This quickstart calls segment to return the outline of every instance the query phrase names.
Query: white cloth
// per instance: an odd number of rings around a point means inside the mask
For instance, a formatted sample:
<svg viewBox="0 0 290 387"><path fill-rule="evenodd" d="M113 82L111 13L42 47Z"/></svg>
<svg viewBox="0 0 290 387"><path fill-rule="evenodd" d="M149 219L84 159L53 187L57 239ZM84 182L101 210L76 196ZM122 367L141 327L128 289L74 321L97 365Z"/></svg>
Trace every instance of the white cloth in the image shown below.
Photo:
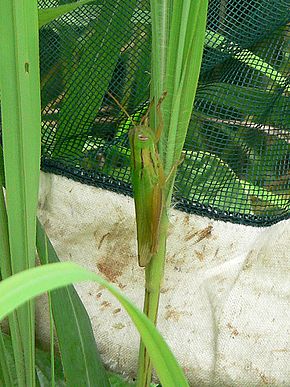
<svg viewBox="0 0 290 387"><path fill-rule="evenodd" d="M184 213L173 209L171 213L165 274L160 303L158 326L185 371L191 385L204 386L290 386L290 221L285 221L268 228L257 228L222 222ZM39 207L39 216L61 260L72 260L100 274L121 288L126 295L142 309L143 295L143 270L137 266L133 199L125 196L77 183L60 176L42 174L42 184ZM130 377L135 376L139 341L138 335L129 318L113 297L97 285L85 283L76 286L89 314L103 360L112 370ZM48 323L39 319L39 336L45 340L48 336ZM44 314L45 306L39 305L39 316Z"/></svg>

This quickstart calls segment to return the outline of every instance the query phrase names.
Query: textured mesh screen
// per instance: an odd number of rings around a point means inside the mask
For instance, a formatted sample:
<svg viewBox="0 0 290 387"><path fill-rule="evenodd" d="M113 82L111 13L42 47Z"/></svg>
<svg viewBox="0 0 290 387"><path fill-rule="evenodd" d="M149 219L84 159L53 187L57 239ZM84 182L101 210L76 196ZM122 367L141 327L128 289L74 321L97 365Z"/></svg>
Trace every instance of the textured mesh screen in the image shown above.
<svg viewBox="0 0 290 387"><path fill-rule="evenodd" d="M235 222L260 226L269 225L289 217L290 193L290 154L289 67L289 2L281 0L210 0L205 46L201 74L191 121L184 148L185 158L178 171L174 195L176 206L185 211ZM148 1L124 0L102 0L79 8L44 27L40 31L42 105L43 115L42 166L43 170L61 174L82 182L131 195L130 176L130 154L128 140L128 120L109 96L108 91L115 95L130 114L140 118L148 105L150 74L150 14ZM68 2L61 1L41 0L38 5L43 8Z"/></svg>

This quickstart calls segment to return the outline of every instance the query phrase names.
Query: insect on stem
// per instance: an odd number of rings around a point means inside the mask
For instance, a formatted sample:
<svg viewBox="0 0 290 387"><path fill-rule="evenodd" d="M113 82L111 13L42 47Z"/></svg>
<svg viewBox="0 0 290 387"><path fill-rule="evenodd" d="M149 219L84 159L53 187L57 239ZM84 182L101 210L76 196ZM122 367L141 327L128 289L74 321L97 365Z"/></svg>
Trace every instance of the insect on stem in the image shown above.
<svg viewBox="0 0 290 387"><path fill-rule="evenodd" d="M150 263L152 257L157 251L159 246L161 218L165 203L164 197L165 187L165 180L163 166L159 156L157 146L161 133L163 124L160 107L167 93L163 93L156 106L158 117L158 125L155 131L150 128L148 124L148 119L151 108L154 106L154 97L150 103L146 113L142 119L140 125L136 125L126 110L112 94L108 92L109 95L132 122L133 128L129 130L129 135L131 154L131 173L136 215L138 248L138 261L140 266L145 267Z"/></svg>

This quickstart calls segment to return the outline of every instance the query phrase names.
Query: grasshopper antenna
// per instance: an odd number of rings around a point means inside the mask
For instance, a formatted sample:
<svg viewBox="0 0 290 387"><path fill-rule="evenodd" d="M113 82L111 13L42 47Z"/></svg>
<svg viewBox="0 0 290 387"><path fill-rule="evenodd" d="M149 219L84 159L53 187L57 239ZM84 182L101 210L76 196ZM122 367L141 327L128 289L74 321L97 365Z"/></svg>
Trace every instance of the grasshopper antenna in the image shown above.
<svg viewBox="0 0 290 387"><path fill-rule="evenodd" d="M129 120L130 118L131 123L135 126L136 125L132 119L132 118L127 111L115 97L116 96L112 95L108 90L108 95L112 98L117 105L127 117Z"/></svg>
<svg viewBox="0 0 290 387"><path fill-rule="evenodd" d="M159 119L159 124L157 130L157 138L159 139L161 132L161 128L163 123L160 108L161 104L168 93L165 90L159 99L157 105L157 112ZM108 95L112 98L117 105L127 117L131 122L135 127L136 125L137 124L133 121L131 116L129 115L127 111L117 99L108 90ZM150 103L146 113L142 119L141 120L141 124L147 123L149 114L153 106L155 101L153 97Z"/></svg>

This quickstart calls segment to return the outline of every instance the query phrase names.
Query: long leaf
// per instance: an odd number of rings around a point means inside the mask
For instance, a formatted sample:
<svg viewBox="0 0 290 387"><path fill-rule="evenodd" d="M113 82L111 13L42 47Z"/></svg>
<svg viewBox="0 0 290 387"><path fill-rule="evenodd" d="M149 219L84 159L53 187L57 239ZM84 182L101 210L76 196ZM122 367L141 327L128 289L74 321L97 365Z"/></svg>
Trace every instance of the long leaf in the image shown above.
<svg viewBox="0 0 290 387"><path fill-rule="evenodd" d="M50 363L50 354L38 348L36 350L36 369L37 385L43 387L52 387L52 381L50 375L51 364ZM14 363L10 360L13 359L13 350L11 337L7 334L3 334L3 341L5 348L7 359L7 363L11 365L13 371L11 374L11 384L2 384L3 377L1 380L1 371L0 374L0 385L3 386L3 385L8 387L17 385L17 380L14 367ZM64 377L60 358L56 357L56 368L55 387L65 387L66 385Z"/></svg>
<svg viewBox="0 0 290 387"><path fill-rule="evenodd" d="M160 125L162 130L158 145L160 160L167 178L162 194L164 194L164 204L157 219L146 219L146 221L159 223L159 233L153 237L158 238L157 244L158 249L153 255L145 271L145 280L146 284L144 304L144 310L154 323L157 319L160 290L160 286L163 276L166 248L166 239L168 228L167 210L170 206L173 186L176 174L176 167L180 159L192 111L199 74L203 49L208 1L204 0L191 1L185 0L169 0L157 1L151 0L152 32L152 64L151 97L155 99L155 108L150 117L151 127L157 131ZM151 378L151 363L146 350L141 342L139 353L139 365L137 383L138 387L149 386ZM159 105L157 101L165 90L168 94L160 106L161 114L157 110ZM162 185L161 176L158 183ZM143 185L141 178L139 184ZM147 238L151 238L150 232Z"/></svg>
<svg viewBox="0 0 290 387"><path fill-rule="evenodd" d="M99 354L96 345L90 321L86 311L78 295L73 286L68 286L57 290L50 293L53 316L64 370L68 386L110 386L109 382ZM49 262L51 263L59 261L54 249L41 226L39 220L37 223L37 248L40 260L43 265L46 263L46 255Z"/></svg>
<svg viewBox="0 0 290 387"><path fill-rule="evenodd" d="M5 334L0 330L0 381L0 385L1 385L9 387L14 385L17 381L16 372L15 374L14 357L13 350L8 350L4 340Z"/></svg>
<svg viewBox="0 0 290 387"><path fill-rule="evenodd" d="M1 167L3 160L2 149L0 146L0 274L2 279L8 277L11 273L10 251L9 247L8 226L7 215L6 211L4 194L3 190L4 180L4 172ZM7 353L6 347L4 342L2 330L0 324L0 383L1 381L1 371L4 384L8 386L12 385L11 368L12 362L8 362L9 356ZM12 323L13 325L13 317L11 317ZM12 357L14 360L14 356L12 352Z"/></svg>
<svg viewBox="0 0 290 387"><path fill-rule="evenodd" d="M280 125L287 130L290 130L290 114L280 114L285 109L287 109L289 97L282 94L278 96L273 92L252 87L239 86L225 83L211 83L211 84L200 87L196 95L196 100L199 106L208 103L214 104L217 107L212 111L218 111L218 107L222 105L224 109L232 108L244 117L253 116L252 121L257 123L280 126ZM267 108L271 105L271 109Z"/></svg>
<svg viewBox="0 0 290 387"><path fill-rule="evenodd" d="M192 111L193 105L198 79L203 49L207 9L207 0L200 0L193 2L182 1L181 3L176 2L172 5L173 9L167 55L167 69L166 67L167 76L163 88L168 91L168 98L165 99L164 106L166 113L164 120L164 137L161 143L165 167L167 175L180 157ZM174 11L179 7L179 12Z"/></svg>
<svg viewBox="0 0 290 387"><path fill-rule="evenodd" d="M82 40L82 45L78 40L77 45L78 52L81 52L80 59L77 66L73 57L68 60L64 71L65 73L67 89L65 93L60 111L59 122L59 126L56 135L56 146L54 150L54 155L65 157L63 156L67 154L71 154L73 148L75 156L77 151L81 153L84 145L87 139L86 135L101 105L104 95L107 90L114 71L122 48L130 36L131 32L129 27L131 19L136 2L136 0L108 0L105 7L101 8L98 18L94 18L88 27L86 34L86 38ZM120 34L120 25L125 26Z"/></svg>
<svg viewBox="0 0 290 387"><path fill-rule="evenodd" d="M254 69L260 72L269 78L274 82L282 86L286 85L286 92L289 92L289 86L287 86L288 81L286 77L278 71L272 66L254 53L247 49L243 49L236 43L231 41L221 34L208 30L207 29L205 39L205 46L216 49L225 54L232 55L236 59Z"/></svg>
<svg viewBox="0 0 290 387"><path fill-rule="evenodd" d="M0 73L1 84L2 131L5 167L6 193L6 200L12 273L15 273L27 268L34 266L36 217L36 211L38 195L40 148L40 103L38 49L38 29L37 0L1 0L0 5L0 12L1 16L0 27L1 69ZM21 337L13 335L13 343L15 351L15 359L19 385L28 385L33 387L35 382L34 373L34 307L32 302L22 307L17 313L17 323Z"/></svg>
<svg viewBox="0 0 290 387"><path fill-rule="evenodd" d="M73 286L69 286L51 293L53 313L65 374L68 385L91 385L106 386L110 385L97 350L91 324L85 309ZM5 217L6 213L4 198L2 187L4 184L4 171L1 172L1 165L3 162L2 147L0 145L0 180L1 184L0 201L0 247L4 248L1 253L0 258L9 253L8 237L5 226L7 222ZM49 262L59 262L58 258L53 247L48 239L38 220L37 225L37 248L41 262L45 265L47 257ZM9 380L9 368L7 364L7 359L12 356L6 349L0 336L0 364L2 369L3 377L5 381ZM44 380L46 377L36 362L37 375ZM4 273L6 278L12 273L5 268ZM4 382L7 386L13 384Z"/></svg>
<svg viewBox="0 0 290 387"><path fill-rule="evenodd" d="M36 348L36 366L37 386L42 387L51 387L52 383L50 375L51 366L50 357L49 353L39 348ZM135 383L128 382L122 377L112 372L108 371L107 374L109 381L111 387L134 387ZM55 387L64 387L68 385L65 377L63 372L61 359L57 356L55 359L56 367ZM13 356L13 350L12 345L11 338L8 334L3 334L3 344L5 345L7 356L7 364L11 363L13 367L13 363L11 360ZM0 369L0 386L11 386L17 383L15 372L11 374L11 383L5 383ZM158 385L152 383L149 387L158 387Z"/></svg>
<svg viewBox="0 0 290 387"><path fill-rule="evenodd" d="M60 263L50 264L35 268L30 269L12 276L0 283L0 321L4 318L16 308L28 300L45 292L77 282L84 281L92 281L96 282L110 291L118 300L125 309L137 328L146 346L158 375L163 386L176 386L180 387L189 386L181 369L169 348L160 334L146 316L127 299L127 297L123 296L118 289L99 276L73 263L64 262Z"/></svg>
<svg viewBox="0 0 290 387"><path fill-rule="evenodd" d="M57 7L46 8L44 9L39 9L38 12L39 28L49 23L59 17L63 15L76 9L81 6L89 3L95 0L79 0L79 1L67 4L64 4Z"/></svg>

